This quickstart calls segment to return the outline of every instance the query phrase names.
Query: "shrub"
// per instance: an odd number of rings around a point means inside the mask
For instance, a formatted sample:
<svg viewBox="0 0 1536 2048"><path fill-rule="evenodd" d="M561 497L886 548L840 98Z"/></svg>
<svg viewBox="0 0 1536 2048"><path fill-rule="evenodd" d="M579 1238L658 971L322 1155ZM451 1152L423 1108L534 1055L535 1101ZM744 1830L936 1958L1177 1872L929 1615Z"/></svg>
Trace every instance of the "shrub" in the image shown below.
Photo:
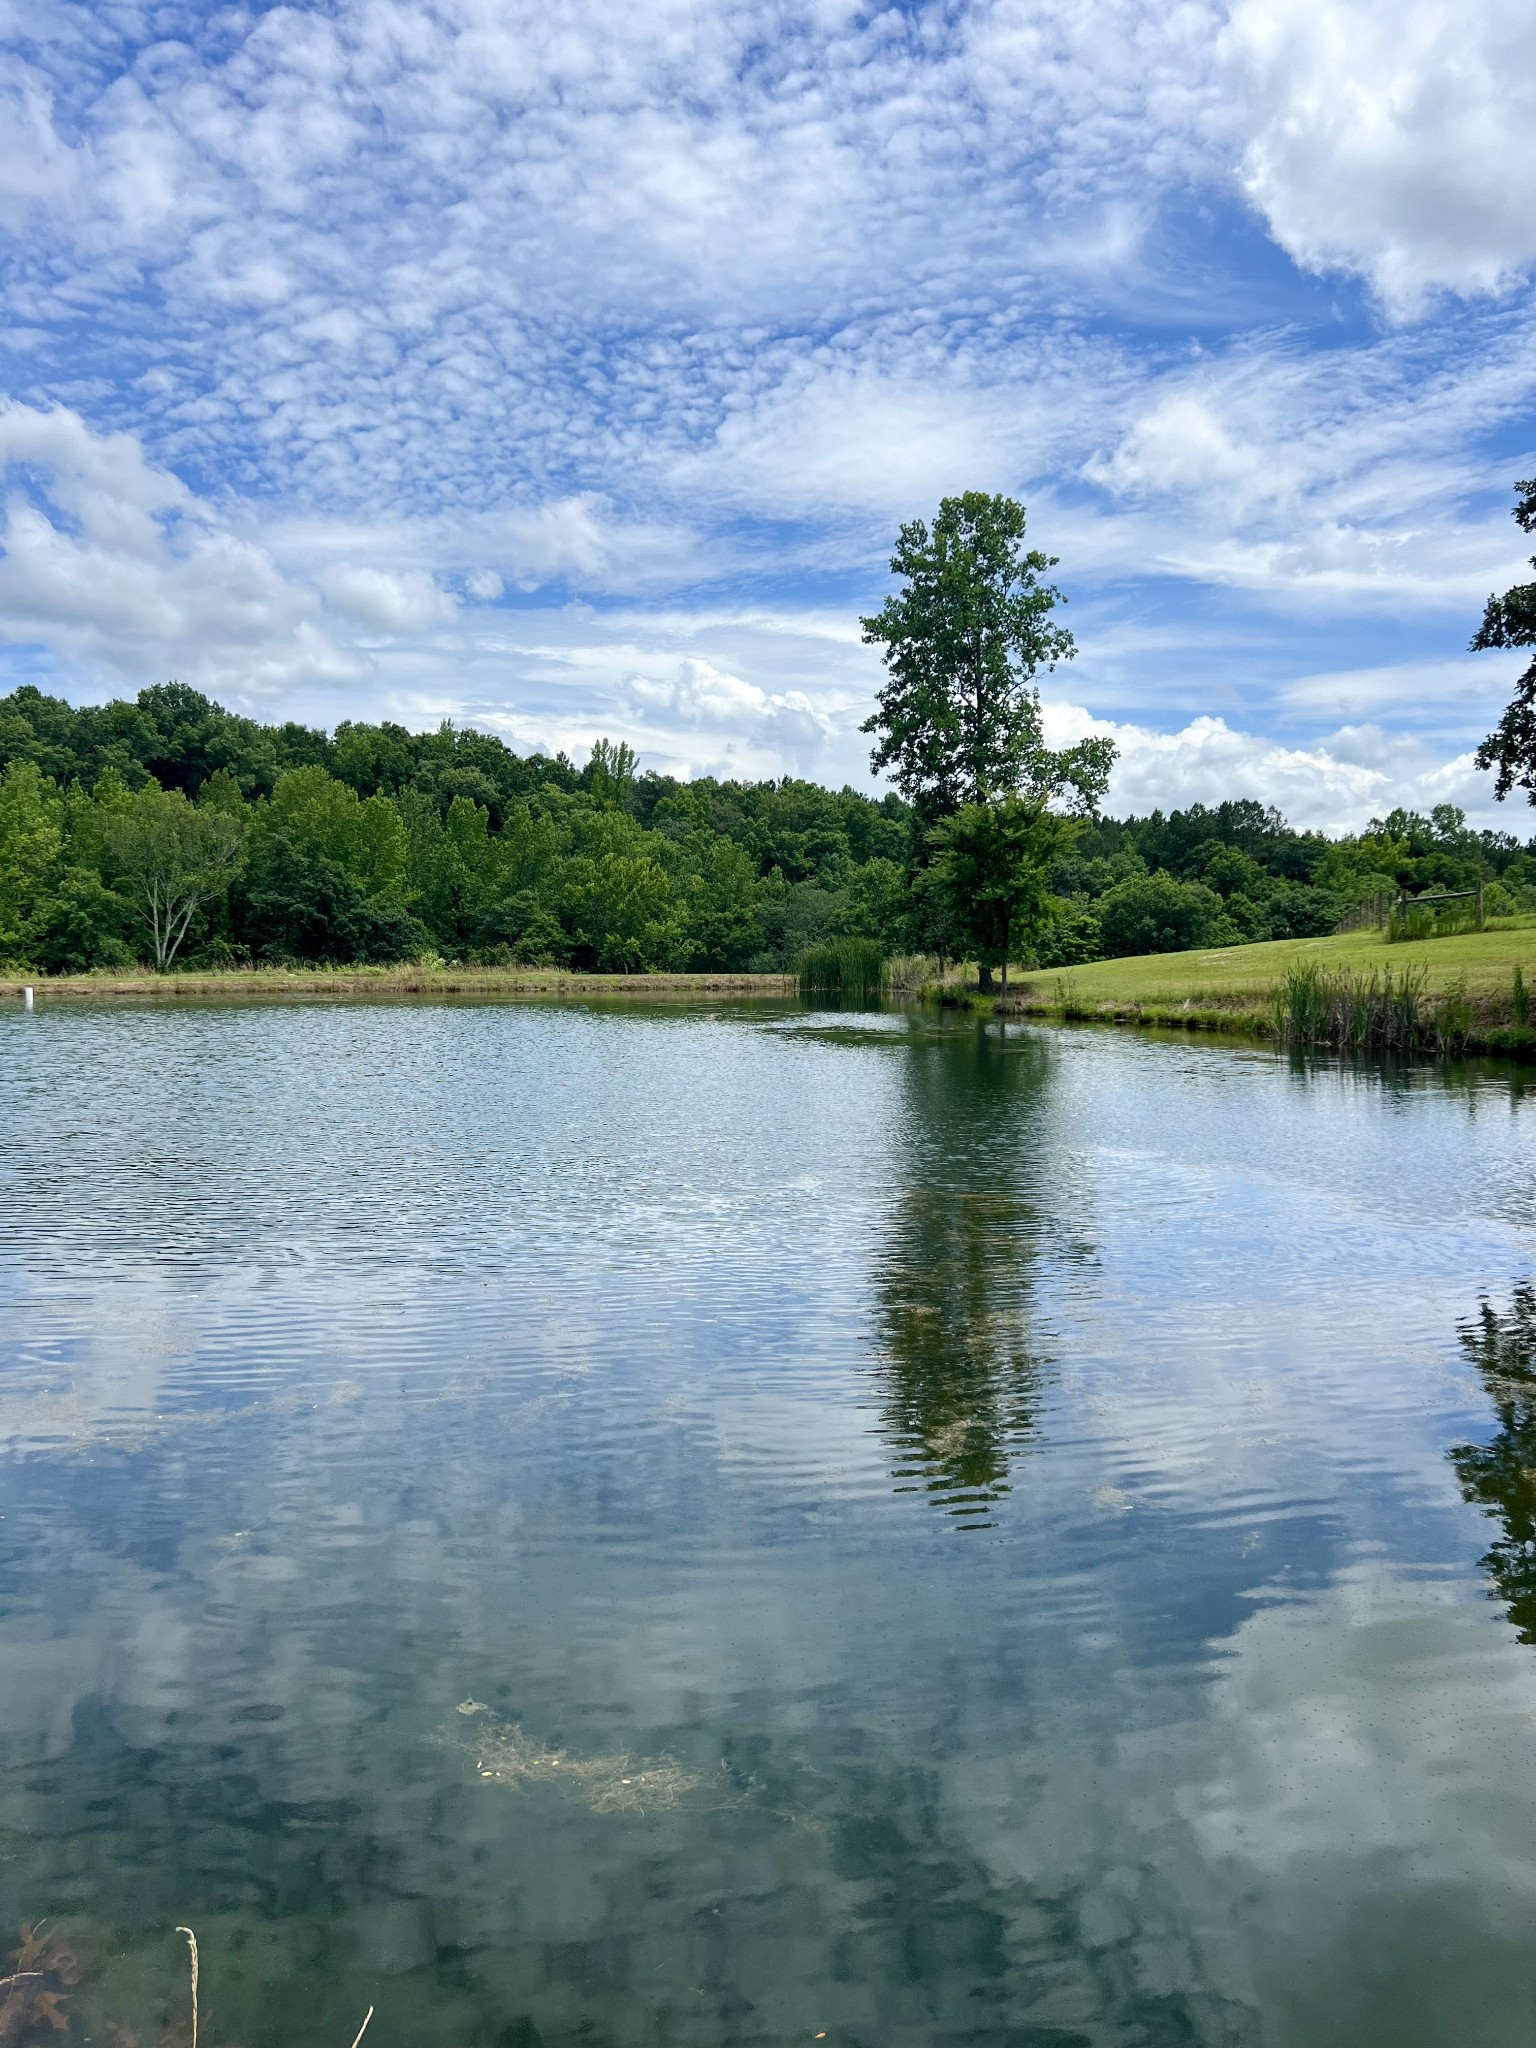
<svg viewBox="0 0 1536 2048"><path fill-rule="evenodd" d="M1104 955L1108 957L1178 951L1209 945L1224 907L1215 892L1199 883L1181 883L1164 870L1143 877L1130 878L1113 886L1098 904Z"/></svg>

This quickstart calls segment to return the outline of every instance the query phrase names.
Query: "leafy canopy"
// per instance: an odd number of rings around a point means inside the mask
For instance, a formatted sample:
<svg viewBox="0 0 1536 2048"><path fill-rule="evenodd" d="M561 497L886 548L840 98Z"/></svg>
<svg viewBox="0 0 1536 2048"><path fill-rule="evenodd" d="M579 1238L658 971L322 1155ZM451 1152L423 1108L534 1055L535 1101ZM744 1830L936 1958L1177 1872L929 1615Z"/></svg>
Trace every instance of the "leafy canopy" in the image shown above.
<svg viewBox="0 0 1536 2048"><path fill-rule="evenodd" d="M939 880L949 901L956 931L983 967L1007 963L1020 950L1027 950L1052 918L1051 863L1067 850L1075 830L1074 821L1051 814L1033 800L1009 796L990 804L966 804L935 828Z"/></svg>
<svg viewBox="0 0 1536 2048"><path fill-rule="evenodd" d="M180 789L148 784L108 820L107 841L149 929L153 963L163 973L186 939L194 915L209 898L222 893L234 871L242 851L242 822L216 806L194 807Z"/></svg>
<svg viewBox="0 0 1536 2048"><path fill-rule="evenodd" d="M865 642L881 646L887 676L874 713L861 729L879 736L870 760L876 772L886 770L925 823L1022 790L1044 801L1071 789L1083 808L1091 808L1106 787L1115 749L1108 740L1092 740L1060 753L1045 747L1035 674L1075 655L1074 638L1051 616L1064 597L1042 578L1058 559L1024 547L1026 508L1008 497L969 492L942 500L931 529L920 519L902 525L890 568L904 586L861 622Z"/></svg>
<svg viewBox="0 0 1536 2048"><path fill-rule="evenodd" d="M1526 789L1530 801L1536 805L1536 662L1534 658L1516 684L1514 698L1496 730L1483 741L1474 759L1480 770L1497 769L1495 796L1501 802L1515 786ZM1483 621L1471 644L1472 650L1536 648L1536 582L1511 587L1502 597L1489 596ZM1512 515L1525 532L1536 532L1536 478L1519 481L1514 488L1521 495Z"/></svg>

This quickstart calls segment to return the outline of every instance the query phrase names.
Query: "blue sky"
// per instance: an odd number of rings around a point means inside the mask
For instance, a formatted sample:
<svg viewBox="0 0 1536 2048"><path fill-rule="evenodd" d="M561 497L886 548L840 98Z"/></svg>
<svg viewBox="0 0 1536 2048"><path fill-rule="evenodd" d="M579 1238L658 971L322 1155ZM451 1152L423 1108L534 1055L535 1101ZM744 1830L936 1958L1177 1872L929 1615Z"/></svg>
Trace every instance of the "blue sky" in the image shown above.
<svg viewBox="0 0 1536 2048"><path fill-rule="evenodd" d="M1043 682L1052 733L1111 730L1122 747L1110 808L1258 794L1306 824L1352 825L1396 802L1450 801L1526 835L1529 810L1495 806L1469 755L1505 702L1519 659L1465 652L1485 596L1523 570L1509 486L1536 471L1536 17L1503 1L965 0L877 9L835 0L407 0L275 6L0 0L0 227L5 239L0 438L7 474L0 581L0 681L34 680L82 702L176 676L259 716L471 719L525 749L625 738L656 768L868 782L864 717L879 673L856 620L880 601L895 525L967 486L1019 494L1070 598L1080 658Z"/></svg>

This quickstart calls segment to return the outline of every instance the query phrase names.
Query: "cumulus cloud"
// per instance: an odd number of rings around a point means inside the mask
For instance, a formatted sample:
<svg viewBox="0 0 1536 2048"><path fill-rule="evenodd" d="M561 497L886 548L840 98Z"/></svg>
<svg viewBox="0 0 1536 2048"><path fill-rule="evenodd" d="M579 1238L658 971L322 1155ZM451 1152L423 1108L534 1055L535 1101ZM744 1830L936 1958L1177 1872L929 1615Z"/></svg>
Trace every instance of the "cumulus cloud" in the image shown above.
<svg viewBox="0 0 1536 2048"><path fill-rule="evenodd" d="M1434 286L1484 292L1505 286L1536 259L1536 170L1528 144L1536 123L1536 24L1526 10L1487 0L1450 7L1442 0L1400 0L1390 6L1365 0L1237 0L1224 41L1237 97L1249 129L1242 156L1243 183L1284 246L1304 265L1360 271L1398 308L1411 311Z"/></svg>
<svg viewBox="0 0 1536 2048"><path fill-rule="evenodd" d="M340 565L323 571L318 581L330 601L343 616L377 632L393 634L418 632L453 617L456 607L452 596L439 588L428 574L418 569L394 573L363 565Z"/></svg>
<svg viewBox="0 0 1536 2048"><path fill-rule="evenodd" d="M758 746L766 740L790 752L808 745L815 747L832 735L833 723L801 689L772 694L695 656L684 659L671 679L657 680L638 675L627 678L627 687L641 717L658 712L686 727L735 731Z"/></svg>
<svg viewBox="0 0 1536 2048"><path fill-rule="evenodd" d="M1199 801L1209 803L1245 798L1277 806L1297 828L1352 831L1399 805L1424 812L1443 801L1457 804L1482 823L1506 826L1523 822L1498 812L1469 752L1446 760L1443 750L1410 735L1369 724L1339 726L1314 745L1295 746L1230 727L1224 719L1202 714L1174 732L1092 718L1082 707L1058 702L1045 705L1047 738L1059 746L1093 733L1112 737L1119 751L1106 804L1112 815L1143 814Z"/></svg>
<svg viewBox="0 0 1536 2048"><path fill-rule="evenodd" d="M338 683L360 679L365 666L327 633L318 594L286 577L266 549L220 525L179 480L147 462L132 436L93 434L74 412L9 404L0 410L0 461L9 475L0 560L0 635L11 642L42 646L85 677L138 686L171 673L239 695L280 692L300 682Z"/></svg>
<svg viewBox="0 0 1536 2048"><path fill-rule="evenodd" d="M171 675L237 701L280 698L304 688L327 690L367 682L372 664L358 636L416 637L455 618L455 600L423 570L350 561L300 568L264 539L242 531L175 475L148 460L134 435L97 433L68 407L31 407L13 401L0 405L0 470L7 484L0 538L0 640L47 651L60 669L92 688L133 689Z"/></svg>

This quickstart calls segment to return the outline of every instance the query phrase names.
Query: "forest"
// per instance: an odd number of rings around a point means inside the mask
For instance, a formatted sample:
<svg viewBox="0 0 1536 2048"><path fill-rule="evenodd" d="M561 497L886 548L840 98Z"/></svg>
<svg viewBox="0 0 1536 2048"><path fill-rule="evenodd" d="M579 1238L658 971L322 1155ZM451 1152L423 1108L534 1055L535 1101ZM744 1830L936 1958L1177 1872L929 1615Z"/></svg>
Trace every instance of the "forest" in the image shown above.
<svg viewBox="0 0 1536 2048"><path fill-rule="evenodd" d="M77 707L28 685L0 700L0 962L46 974L112 968L443 960L550 965L611 972L678 969L781 970L829 938L869 938L887 953L965 953L943 891L929 887L931 831L918 804L791 780L745 783L640 773L628 748L599 740L580 768L563 756L519 756L493 735L448 724L414 735L397 724L267 725L227 711L191 688L168 682L106 705ZM1089 814L1056 820L1040 905L1011 956L1028 967L1329 932L1360 899L1384 889L1464 888L1482 880L1489 914L1536 910L1536 842L1469 828L1458 809L1392 813L1356 836L1293 831L1276 810L1246 799L1116 820Z"/></svg>

